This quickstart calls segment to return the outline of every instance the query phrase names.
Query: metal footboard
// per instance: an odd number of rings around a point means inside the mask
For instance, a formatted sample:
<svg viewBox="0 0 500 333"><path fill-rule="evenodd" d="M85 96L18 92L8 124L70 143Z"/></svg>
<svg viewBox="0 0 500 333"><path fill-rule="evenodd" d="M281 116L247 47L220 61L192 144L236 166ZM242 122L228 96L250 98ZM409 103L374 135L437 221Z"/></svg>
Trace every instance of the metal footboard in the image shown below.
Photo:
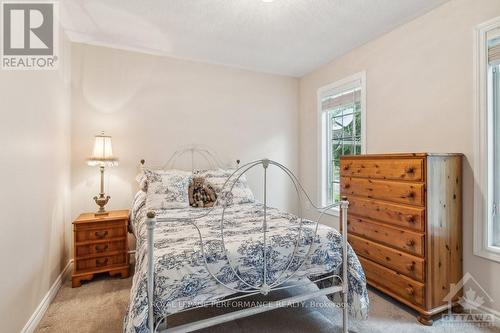
<svg viewBox="0 0 500 333"><path fill-rule="evenodd" d="M150 333L161 332L190 332L196 330L283 307L290 306L320 296L342 292L342 325L344 333L348 333L348 291L347 226L348 202L345 197L340 202L324 207L315 206L294 174L282 164L268 159L264 159L244 164L231 175L224 185L215 205L210 209L199 216L182 219L177 218L171 219L156 217L153 211L148 211L146 220L147 230L147 258L148 262L147 283L148 309L148 328ZM272 302L243 309L187 324L167 329L167 316L155 320L153 307L154 303L154 231L157 223L176 222L183 220L189 221L196 229L200 238L202 255L204 259L206 269L215 281L239 295L231 298L205 304L187 309L191 310L198 307L213 305L258 294L267 295L271 292L299 286L298 284L290 286L286 284L302 267L312 253L313 246L319 223L325 212L334 207L340 207L341 215L342 241L342 276L332 274L319 278L311 282L316 282L327 279L340 280L340 284L333 284L328 287ZM220 226L222 243L227 254L224 238L224 216L227 204L225 195L231 192L239 178L250 170L262 165L264 189L262 230L263 234L263 272L262 283L256 286L249 283L241 277L228 258L228 264L234 275L245 287L241 289L227 285L218 279L216 275L211 272L206 258L202 234L194 221L208 215L218 206L223 208ZM301 210L303 198L320 213L315 225L311 243L301 263L287 276L298 249L302 231L302 219L299 214L300 222L294 249L285 268L274 281L267 281L267 234L268 230L267 209L267 173L269 166L275 166L284 172L292 182L300 200L299 205L299 213Z"/></svg>

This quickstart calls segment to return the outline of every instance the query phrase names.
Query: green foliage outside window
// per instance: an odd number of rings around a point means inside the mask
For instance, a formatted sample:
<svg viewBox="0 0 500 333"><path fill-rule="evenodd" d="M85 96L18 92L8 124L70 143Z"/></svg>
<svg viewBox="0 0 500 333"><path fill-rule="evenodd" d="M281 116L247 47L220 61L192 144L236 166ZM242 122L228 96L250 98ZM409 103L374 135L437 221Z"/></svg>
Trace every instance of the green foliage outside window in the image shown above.
<svg viewBox="0 0 500 333"><path fill-rule="evenodd" d="M345 155L357 155L361 153L361 106L359 102L348 105L344 105L328 111L327 117L328 121L327 128L328 136L328 140L331 140L331 147L329 151L330 162L328 168L328 180L329 184L328 193L329 195L328 202L340 201L340 192L339 188L340 176L340 156Z"/></svg>

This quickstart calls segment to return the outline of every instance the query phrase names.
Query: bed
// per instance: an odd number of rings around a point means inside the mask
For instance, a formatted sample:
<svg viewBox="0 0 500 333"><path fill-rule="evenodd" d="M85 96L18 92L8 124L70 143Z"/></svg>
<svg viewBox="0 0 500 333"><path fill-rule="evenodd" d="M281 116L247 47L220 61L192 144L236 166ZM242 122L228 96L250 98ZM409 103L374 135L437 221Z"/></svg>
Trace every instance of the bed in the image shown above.
<svg viewBox="0 0 500 333"><path fill-rule="evenodd" d="M233 172L226 182L215 206L210 208L198 208L188 207L151 210L148 206L148 193L139 190L134 199L130 221L133 232L137 239L135 272L131 291L129 308L124 321L124 332L188 332L243 317L298 303L322 295L330 295L343 309L343 331L347 332L348 314L360 318L366 317L369 303L364 273L355 254L349 245L342 241L346 237L332 228L270 207L267 203L266 175L268 167L275 167L286 173L303 199L310 200L291 171L279 163L266 159L244 164ZM267 295L281 289L294 288L313 282L320 286L316 291L282 300L260 304L207 319L171 328L167 327L167 316L177 313L233 300L244 300L253 295ZM252 168L262 168L264 177L264 202L253 201L237 203L228 203L227 194L235 190L234 185ZM344 234L346 229L348 203L343 201L338 204L341 208ZM325 210L331 207L321 209L320 219Z"/></svg>

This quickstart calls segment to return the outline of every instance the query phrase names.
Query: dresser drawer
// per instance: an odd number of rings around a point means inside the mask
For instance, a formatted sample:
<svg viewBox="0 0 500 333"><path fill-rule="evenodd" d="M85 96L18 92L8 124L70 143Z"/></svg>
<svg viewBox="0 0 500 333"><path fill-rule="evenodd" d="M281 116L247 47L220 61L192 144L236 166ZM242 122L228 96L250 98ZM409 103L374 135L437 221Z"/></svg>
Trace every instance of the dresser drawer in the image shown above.
<svg viewBox="0 0 500 333"><path fill-rule="evenodd" d="M349 215L348 220L348 232L386 245L398 249L402 250L411 254L417 255L422 257L424 254L424 234L412 232L402 229L395 228L379 223L377 223L369 219L357 217L353 215Z"/></svg>
<svg viewBox="0 0 500 333"><path fill-rule="evenodd" d="M423 284L406 277L392 270L359 256L359 260L362 266L369 284L379 288L385 289L385 291L395 295L409 302L420 306L424 306L425 288Z"/></svg>
<svg viewBox="0 0 500 333"><path fill-rule="evenodd" d="M354 214L360 216L367 217L399 227L403 227L419 231L424 231L425 221L425 208L415 207L385 202L367 198L347 195L347 198L349 202L348 214Z"/></svg>
<svg viewBox="0 0 500 333"><path fill-rule="evenodd" d="M425 187L423 183L413 183L368 179L349 177L341 177L341 195L354 195L383 200L407 204L423 206L424 204L425 195L424 191Z"/></svg>
<svg viewBox="0 0 500 333"><path fill-rule="evenodd" d="M91 228L77 229L75 232L76 242L82 242L99 240L103 240L121 237L125 237L127 232L125 226L107 226L109 227L95 228Z"/></svg>
<svg viewBox="0 0 500 333"><path fill-rule="evenodd" d="M424 158L411 158L387 159L365 158L356 158L350 159L348 157L340 159L340 176L349 176L370 178L379 179L399 180L420 181L424 181Z"/></svg>
<svg viewBox="0 0 500 333"><path fill-rule="evenodd" d="M424 259L419 258L395 249L352 235L348 235L348 240L354 250L357 254L380 264L419 281L424 281Z"/></svg>
<svg viewBox="0 0 500 333"><path fill-rule="evenodd" d="M94 244L78 245L76 247L76 256L79 257L89 256L96 255L100 255L112 252L123 251L127 251L125 239L121 240L104 242L92 243Z"/></svg>
<svg viewBox="0 0 500 333"><path fill-rule="evenodd" d="M105 256L97 258L87 259L76 259L76 270L79 271L93 269L99 269L104 268L115 265L124 264L126 263L126 253L121 253L121 254L110 256Z"/></svg>

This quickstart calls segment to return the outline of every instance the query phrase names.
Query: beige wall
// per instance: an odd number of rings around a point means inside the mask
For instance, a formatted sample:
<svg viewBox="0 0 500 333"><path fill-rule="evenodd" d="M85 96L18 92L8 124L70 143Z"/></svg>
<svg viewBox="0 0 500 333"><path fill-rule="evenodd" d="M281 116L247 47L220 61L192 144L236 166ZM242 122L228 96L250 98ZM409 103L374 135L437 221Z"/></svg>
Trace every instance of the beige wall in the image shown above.
<svg viewBox="0 0 500 333"><path fill-rule="evenodd" d="M472 237L473 227L473 127L473 29L477 24L500 15L500 0L453 0L423 16L357 49L301 78L300 83L300 175L309 191L317 195L317 118L316 91L320 87L366 69L367 85L367 153L405 152L461 152L465 154L464 169L464 207L463 211L464 225L464 271L472 273L497 302L490 305L500 312L500 285L497 280L500 275L500 264L473 255Z"/></svg>
<svg viewBox="0 0 500 333"><path fill-rule="evenodd" d="M69 42L64 41L60 58L61 62L58 71L1 71L0 78L1 113L0 130L0 179L2 186L0 193L0 209L2 216L0 227L0 260L2 267L0 283L0 320L2 332L20 332L67 263L69 258L68 249L70 232L69 191L70 169L69 77L68 64L70 47Z"/></svg>
<svg viewBox="0 0 500 333"><path fill-rule="evenodd" d="M135 177L140 158L144 158L149 165L161 165L166 162L174 151L184 145L204 143L216 151L223 162L230 163L240 158L244 162L265 157L279 160L297 171L298 160L298 79L258 73L221 66L211 65L82 44L74 44L72 68L72 215L97 209L92 199L98 190L98 170L85 165L85 159L91 152L94 135L102 130L113 136L114 153L120 158L120 166L107 170L106 188L111 197L108 209L129 208L136 189ZM293 210L295 201L290 186L282 187L286 180L285 176L273 177L272 203ZM254 176L251 180L254 189L260 192L262 179Z"/></svg>

